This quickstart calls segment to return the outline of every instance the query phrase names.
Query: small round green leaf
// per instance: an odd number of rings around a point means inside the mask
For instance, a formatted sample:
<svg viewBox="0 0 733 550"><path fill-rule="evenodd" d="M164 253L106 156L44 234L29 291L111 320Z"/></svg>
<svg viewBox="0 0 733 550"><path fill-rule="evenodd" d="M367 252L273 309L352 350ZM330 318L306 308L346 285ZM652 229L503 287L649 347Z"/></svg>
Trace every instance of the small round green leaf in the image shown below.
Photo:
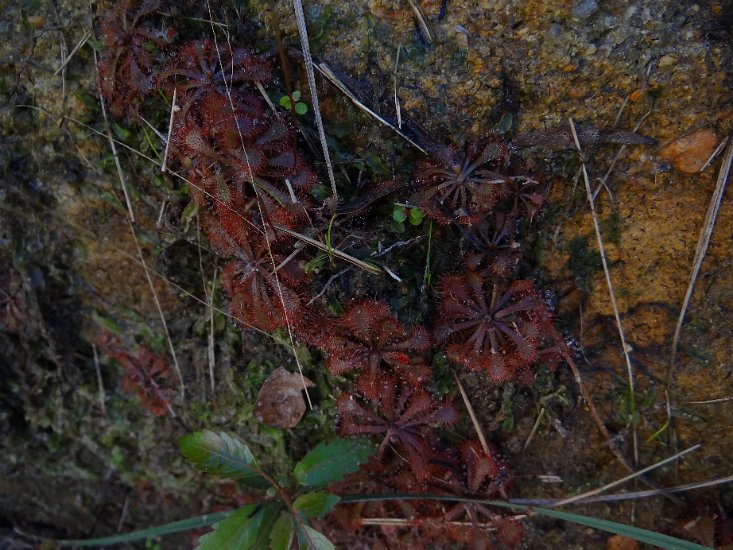
<svg viewBox="0 0 733 550"><path fill-rule="evenodd" d="M410 224L417 226L423 221L424 217L424 212L419 208L411 208L409 214L409 218Z"/></svg>
<svg viewBox="0 0 733 550"><path fill-rule="evenodd" d="M407 218L407 211L405 207L401 206L395 206L393 210L392 215L393 220L400 223L404 222Z"/></svg>

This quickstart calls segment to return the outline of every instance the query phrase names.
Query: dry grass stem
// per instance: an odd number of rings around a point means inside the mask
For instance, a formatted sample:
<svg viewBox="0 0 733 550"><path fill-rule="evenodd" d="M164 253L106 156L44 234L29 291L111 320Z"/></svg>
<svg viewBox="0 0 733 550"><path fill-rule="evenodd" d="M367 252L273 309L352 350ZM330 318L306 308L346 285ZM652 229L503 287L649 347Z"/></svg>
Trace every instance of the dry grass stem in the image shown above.
<svg viewBox="0 0 733 550"><path fill-rule="evenodd" d="M733 401L733 396L729 396L727 397L719 398L715 399L699 401L688 401L687 404L713 404Z"/></svg>
<svg viewBox="0 0 733 550"><path fill-rule="evenodd" d="M302 0L293 0L293 5L295 13L299 36L304 59L315 119L331 186L334 201L333 208L335 208L338 196L333 168L328 148L320 110L313 68L313 60L310 51L308 36L304 13L303 9Z"/></svg>
<svg viewBox="0 0 733 550"><path fill-rule="evenodd" d="M333 282L338 278L342 276L352 269L352 267L348 267L330 276L326 282L321 290L312 298L311 298L307 304L309 306L324 294Z"/></svg>
<svg viewBox="0 0 733 550"><path fill-rule="evenodd" d="M88 40L92 35L91 31L86 31L82 38L67 55L65 55L62 62L52 75L56 76L63 71L76 53Z"/></svg>
<svg viewBox="0 0 733 550"><path fill-rule="evenodd" d="M64 106L66 102L66 67L68 56L68 49L63 30L59 30L59 43L61 63L60 65L61 71L61 97L62 95ZM57 21L61 22L57 10L54 5L54 11Z"/></svg>
<svg viewBox="0 0 733 550"><path fill-rule="evenodd" d="M591 213L605 277L621 344L623 354L626 364L629 389L630 420L632 424L632 430L634 465L638 464L639 457L638 452L638 439L636 427L633 423L633 419L635 412L635 391L634 374L629 352L631 347L627 344L612 283L605 249L591 189L585 161L583 159L583 153L574 122L570 117L569 122L574 141L581 159L581 167L588 201Z"/></svg>
<svg viewBox="0 0 733 550"><path fill-rule="evenodd" d="M477 434L483 449L488 457L492 456L491 452L484 434L473 408L467 395L456 373L454 371L453 374L465 405L475 430Z"/></svg>
<svg viewBox="0 0 733 550"><path fill-rule="evenodd" d="M529 435L522 448L522 451L525 451L529 446L531 442L539 428L542 419L545 413L545 408L543 407L540 411L534 424Z"/></svg>
<svg viewBox="0 0 733 550"><path fill-rule="evenodd" d="M394 518L362 518L359 523L364 526L383 526L406 527L411 527L416 525L416 520L412 519ZM451 526L466 528L476 528L488 531L496 531L496 528L494 524L486 523L476 523L469 521L449 521L447 522L441 522L440 525ZM515 517L515 519L519 519L519 517Z"/></svg>
<svg viewBox="0 0 733 550"><path fill-rule="evenodd" d="M129 495L125 497L125 498L119 520L117 526L117 533L121 532L125 521L127 517L129 505Z"/></svg>
<svg viewBox="0 0 733 550"><path fill-rule="evenodd" d="M628 103L630 98L630 94L627 94L622 103L618 111L614 120L613 127L613 129L617 127L620 121L622 115Z"/></svg>
<svg viewBox="0 0 733 550"><path fill-rule="evenodd" d="M730 172L733 159L733 140L729 140L729 144L723 159L715 187L706 215L696 248L691 272L688 285L677 322L672 342L670 360L667 375L667 386L671 384L671 378L675 367L677 350L686 312L690 303L699 272L712 236L713 230Z"/></svg>
<svg viewBox="0 0 733 550"><path fill-rule="evenodd" d="M725 137L721 142L716 148L700 169L699 171L702 172L709 166L723 149L728 142L731 137Z"/></svg>
<svg viewBox="0 0 733 550"><path fill-rule="evenodd" d="M377 275L382 275L382 268L358 259L343 252L302 234L289 229L282 226L276 225L275 228L296 238L321 250L339 258L349 262L360 268Z"/></svg>
<svg viewBox="0 0 733 550"><path fill-rule="evenodd" d="M610 451L611 451L621 465L630 472L635 472L635 468L628 462L619 449L616 442L611 436L596 407L591 397L586 388L579 371L572 358L568 356L565 359L572 371L580 392L589 409L591 415L606 441ZM644 477L640 477L641 481L654 490L660 489L654 483ZM681 501L669 495L664 495L680 505Z"/></svg>
<svg viewBox="0 0 733 550"><path fill-rule="evenodd" d="M101 373L101 370L99 362L98 354L96 346L92 344L93 357L96 373L98 385L98 391L100 406L103 415L107 415L105 400L106 402L106 394Z"/></svg>
<svg viewBox="0 0 733 550"><path fill-rule="evenodd" d="M383 256L387 254L396 248L400 248L411 245L420 241L426 237L423 235L419 235L405 241L398 241L394 243L380 251L376 251L371 254L371 257L379 257Z"/></svg>
<svg viewBox="0 0 733 550"><path fill-rule="evenodd" d="M291 322L280 279L276 269L277 265L272 250L270 239L266 231L264 231L264 238L272 267L273 267L277 293L283 309L283 313L288 334L291 352L297 365L306 399L310 409L314 408L306 383L301 363L295 348L295 344ZM263 213L263 208L259 189L254 180L253 171L239 125L236 125L239 139L246 162L251 186L255 194L260 219L264 220L268 218ZM206 0L209 17L212 21L211 31L218 61L223 73L225 72L215 28L213 24L213 19L210 2ZM232 96L230 83L224 79L225 88L232 116L236 113ZM313 86L313 94L314 108L317 112L317 98L315 94L315 86ZM330 160L326 147L325 152L330 171ZM331 179L334 186L334 198L338 198L335 192L335 182ZM325 147L325 134L322 142ZM312 68L309 73L312 79ZM229 37L227 32L227 42ZM299 4L299 0L295 0Z"/></svg>
<svg viewBox="0 0 733 550"><path fill-rule="evenodd" d="M167 136L165 135L152 125L145 117L141 116L140 117L140 118L156 135L161 141L161 142L165 143L167 140Z"/></svg>
<svg viewBox="0 0 733 550"><path fill-rule="evenodd" d="M160 229L161 225L162 225L165 209L167 204L167 200L165 198L161 204L161 205L158 218L156 222L156 229Z"/></svg>
<svg viewBox="0 0 733 550"><path fill-rule="evenodd" d="M624 143L619 149L612 160L610 165L605 175L599 182L599 184L593 192L593 198L595 199L600 191L601 188L605 188L613 202L613 196L607 185L608 180L611 175L616 164L628 146ZM633 131L634 133L638 131L644 121L654 112L650 110L641 117L635 126Z"/></svg>
<svg viewBox="0 0 733 550"><path fill-rule="evenodd" d="M160 172L166 172L166 164L169 152L170 145L174 121L175 114L179 109L176 102L177 98L177 88L174 87L168 130L167 136L165 140L166 144L162 161L160 168Z"/></svg>
<svg viewBox="0 0 733 550"><path fill-rule="evenodd" d="M379 122L392 130L423 153L428 154L426 150L409 137L400 129L369 108L337 77L326 63L322 62L314 66L320 72L358 107Z"/></svg>
<svg viewBox="0 0 733 550"><path fill-rule="evenodd" d="M264 233L261 229L245 218L242 214L220 199L202 187L178 173L168 169L167 173L179 179L188 185L198 190L218 204L227 209L239 218L245 224L250 226L250 229L258 233ZM111 138L106 134L72 117L65 115L63 118L72 122L100 136L111 139L118 145L124 148L150 163L159 167L163 164L162 163L146 155L140 151L118 140Z"/></svg>
<svg viewBox="0 0 733 550"><path fill-rule="evenodd" d="M391 269L387 266L382 264L382 268L387 274L389 276L394 280L399 283L402 283L402 279Z"/></svg>
<svg viewBox="0 0 733 550"><path fill-rule="evenodd" d="M418 23L419 28L422 33L426 43L429 45L433 43L433 37L431 32L427 24L427 22L423 12L422 11L416 0L407 0L413 12Z"/></svg>
<svg viewBox="0 0 733 550"><path fill-rule="evenodd" d="M286 265L301 252L300 243L296 243L294 250L284 259L282 261L279 265L277 265L274 271L276 272L279 271Z"/></svg>
<svg viewBox="0 0 733 550"><path fill-rule="evenodd" d="M99 99L104 122L105 132L102 133L108 140L115 164L118 176L122 189L131 222L135 223L135 216L126 184L126 179L120 163L119 156L116 145L116 141L112 137L110 126L105 103L101 88L98 67L98 60L96 52L93 50L94 61L97 72L97 86L99 95Z"/></svg>
<svg viewBox="0 0 733 550"><path fill-rule="evenodd" d="M142 267L160 319L169 349L172 360L179 382L181 400L185 399L185 383L165 317L160 301L141 248L134 226L135 219L134 214L127 190L124 176L114 140L112 139L106 107L99 83L99 75L97 71L100 104L108 140L115 162L119 179L126 199L129 214L126 218L140 262ZM95 68L98 62L96 52L94 52ZM168 406L169 411L175 418L175 414L170 406Z"/></svg>
<svg viewBox="0 0 733 550"><path fill-rule="evenodd" d="M255 83L258 90L272 112L277 112L275 107L261 82L257 81Z"/></svg>
<svg viewBox="0 0 733 550"><path fill-rule="evenodd" d="M226 30L228 28L228 24L217 21L210 19L194 17L186 16L181 17L187 20L196 22L207 23L212 26L216 26ZM177 16L171 16L174 17L179 17Z"/></svg>
<svg viewBox="0 0 733 550"><path fill-rule="evenodd" d="M208 346L207 352L209 367L210 380L212 392L215 390L215 384L214 371L216 363L215 348L215 330L214 307L213 308L217 274L217 266L215 263L213 271L210 289L207 298L208 303L209 321Z"/></svg>
<svg viewBox="0 0 733 550"><path fill-rule="evenodd" d="M398 45L395 62L395 66L393 86L393 95L398 128L401 129L402 125L401 108L399 100L397 93L397 81L399 65L399 59L400 55L401 45Z"/></svg>
<svg viewBox="0 0 733 550"><path fill-rule="evenodd" d="M585 498L593 496L631 480L639 477L648 472L658 468L668 463L675 461L685 455L701 448L701 444L697 444L689 448L663 460L642 469L622 478L598 488L592 490L578 495L561 500L553 504L552 507L560 506L584 500Z"/></svg>
<svg viewBox="0 0 733 550"><path fill-rule="evenodd" d="M148 266L131 220L127 218L128 225L136 248L137 253L156 307L161 322L177 377L178 377L180 390L180 399L183 400L185 396L185 385L182 373L177 357L164 312Z"/></svg>
<svg viewBox="0 0 733 550"><path fill-rule="evenodd" d="M214 280L212 281L211 292L209 291L203 265L202 249L200 235L200 224L197 213L197 225L196 229L199 270L201 277L201 282L204 293L204 298L208 304L213 305L213 299L214 285L216 278L216 265L214 269ZM215 389L215 381L214 372L215 360L213 312L210 306L208 309L210 320L209 334L207 340L207 356L208 362L210 383L212 392L213 393Z"/></svg>
<svg viewBox="0 0 733 550"><path fill-rule="evenodd" d="M733 475L727 477L711 480L699 482L695 482L661 489L654 489L639 491L592 496L571 504L587 505L587 504L633 500L661 496L667 496L668 494L677 493L716 486L733 482ZM512 504L516 504L532 506L542 506L551 507L558 504L561 501L557 499L543 499L520 498L507 500Z"/></svg>

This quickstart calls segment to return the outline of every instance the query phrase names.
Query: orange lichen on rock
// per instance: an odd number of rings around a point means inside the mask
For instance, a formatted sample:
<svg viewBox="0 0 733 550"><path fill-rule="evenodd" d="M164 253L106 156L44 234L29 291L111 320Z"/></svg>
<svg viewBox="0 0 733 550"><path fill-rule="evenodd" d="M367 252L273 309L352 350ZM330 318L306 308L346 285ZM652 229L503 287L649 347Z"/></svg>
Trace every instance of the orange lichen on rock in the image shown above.
<svg viewBox="0 0 733 550"><path fill-rule="evenodd" d="M700 129L674 140L663 147L660 151L660 157L670 161L674 166L678 170L685 173L694 173L700 171L714 151L719 142L717 134L712 129Z"/></svg>

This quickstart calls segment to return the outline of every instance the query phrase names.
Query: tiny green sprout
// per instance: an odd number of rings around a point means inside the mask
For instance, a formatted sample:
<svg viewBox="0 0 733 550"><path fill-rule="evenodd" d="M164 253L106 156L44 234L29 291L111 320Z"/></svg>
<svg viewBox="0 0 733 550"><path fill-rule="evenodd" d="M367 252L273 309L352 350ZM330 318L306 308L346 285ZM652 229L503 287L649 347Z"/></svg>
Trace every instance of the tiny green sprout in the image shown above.
<svg viewBox="0 0 733 550"><path fill-rule="evenodd" d="M305 265L304 270L307 274L314 273L318 273L323 267L328 259L328 254L319 254Z"/></svg>
<svg viewBox="0 0 733 550"><path fill-rule="evenodd" d="M421 224L424 218L424 212L419 208L412 208L409 212L409 220L410 224L416 226Z"/></svg>
<svg viewBox="0 0 733 550"><path fill-rule="evenodd" d="M299 101L301 97L301 92L296 89L290 96L286 95L282 96L279 101L280 105L288 110L293 109L293 101L294 103L294 108L295 112L299 115L303 115L308 112L308 107L306 103Z"/></svg>
<svg viewBox="0 0 733 550"><path fill-rule="evenodd" d="M393 205L391 218L389 226L392 231L400 234L405 232L405 226L404 222L409 220L409 223L414 226L417 226L421 224L424 218L424 212L419 208L397 203Z"/></svg>
<svg viewBox="0 0 733 550"><path fill-rule="evenodd" d="M512 128L513 124L513 116L511 112L506 112L502 117L496 126L495 125L494 131L499 134L504 134L510 132Z"/></svg>
<svg viewBox="0 0 733 550"><path fill-rule="evenodd" d="M321 202L332 196L332 192L330 187L323 185L319 185L308 191L317 201Z"/></svg>
<svg viewBox="0 0 733 550"><path fill-rule="evenodd" d="M392 212L392 217L395 222L401 223L405 221L408 217L407 210L404 206L400 205L395 205Z"/></svg>
<svg viewBox="0 0 733 550"><path fill-rule="evenodd" d="M131 141L134 135L130 129L124 127L113 121L111 123L111 127L114 133L121 141L126 142Z"/></svg>

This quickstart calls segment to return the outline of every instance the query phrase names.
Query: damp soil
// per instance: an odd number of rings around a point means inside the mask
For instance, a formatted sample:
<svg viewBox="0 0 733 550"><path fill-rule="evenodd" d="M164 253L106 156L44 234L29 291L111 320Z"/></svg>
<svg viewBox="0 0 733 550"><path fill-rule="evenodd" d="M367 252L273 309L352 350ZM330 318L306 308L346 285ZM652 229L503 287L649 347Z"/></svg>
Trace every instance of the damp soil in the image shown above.
<svg viewBox="0 0 733 550"><path fill-rule="evenodd" d="M530 170L542 174L549 199L533 234L529 270L554 300L559 324L576 345L583 381L625 457L634 462L634 433L640 467L701 443L695 454L649 475L654 484L669 486L725 477L733 471L733 365L729 346L733 338L733 202L726 193L685 320L676 360L667 385L673 334L690 275L697 241L718 175L720 155L699 169L733 128L731 27L733 7L729 1L515 0L477 3L466 0L419 1L432 37L419 30L409 3L395 0L316 1L305 3L314 56L350 82L372 109L392 118L397 96L406 131L427 146L474 139L503 123L514 136L536 131L552 137L567 132L569 118L606 135L636 130L657 145L586 144L583 154L593 188L603 181L595 203L635 384L632 415L628 371L601 262L577 152L557 147L549 137L519 150ZM203 244L183 186L123 148L120 155L137 218L138 239L178 352L187 393L172 405L173 413L154 417L122 389L119 368L96 348L100 327L117 331L129 345L146 345L165 353L162 325L126 221L125 201L107 143L95 133L104 127L96 97L93 40L86 40L66 65L63 60L92 28L88 6L62 0L47 3L11 0L4 3L0 55L0 547L36 547L19 532L56 537L90 537L131 530L234 506L242 496L230 486L202 478L177 456L176 438L205 426L242 434L267 465L285 470L334 422L333 399L341 383L323 375L320 357L303 348L301 357L319 404L295 429L284 432L264 428L251 416L255 397L268 372L281 365L293 371L295 363L279 340L241 331L220 313L211 318L205 305L217 260ZM569 370L540 374L533 388L491 386L474 374L461 377L488 437L504 452L518 478L511 497L535 499L560 498L585 491L628 474L609 451ZM351 180L402 177L421 156L411 144L360 111L332 85L320 80L319 95L326 129ZM678 496L573 507L575 511L690 538L684 527L692 518L733 515L733 488L723 485ZM252 0L244 6L213 6L213 16L261 45L279 40L290 54L288 74L293 89L307 90L295 51L299 46L291 2ZM427 315L419 290L422 271L397 288L358 272L348 281L336 281L322 299L332 305L345 296L386 293L393 305ZM604 548L609 535L560 522L534 519L527 522L526 547ZM131 147L152 155L149 132L115 133ZM449 270L455 250L435 250L438 265ZM191 537L162 540L163 548L187 547ZM317 276L324 280L343 267L326 262ZM209 366L209 334L215 337L215 362ZM385 231L384 246L404 238ZM356 234L365 228L357 215L351 223ZM227 309L220 287L214 305ZM692 135L679 149L666 146ZM152 123L165 128L166 114Z"/></svg>

